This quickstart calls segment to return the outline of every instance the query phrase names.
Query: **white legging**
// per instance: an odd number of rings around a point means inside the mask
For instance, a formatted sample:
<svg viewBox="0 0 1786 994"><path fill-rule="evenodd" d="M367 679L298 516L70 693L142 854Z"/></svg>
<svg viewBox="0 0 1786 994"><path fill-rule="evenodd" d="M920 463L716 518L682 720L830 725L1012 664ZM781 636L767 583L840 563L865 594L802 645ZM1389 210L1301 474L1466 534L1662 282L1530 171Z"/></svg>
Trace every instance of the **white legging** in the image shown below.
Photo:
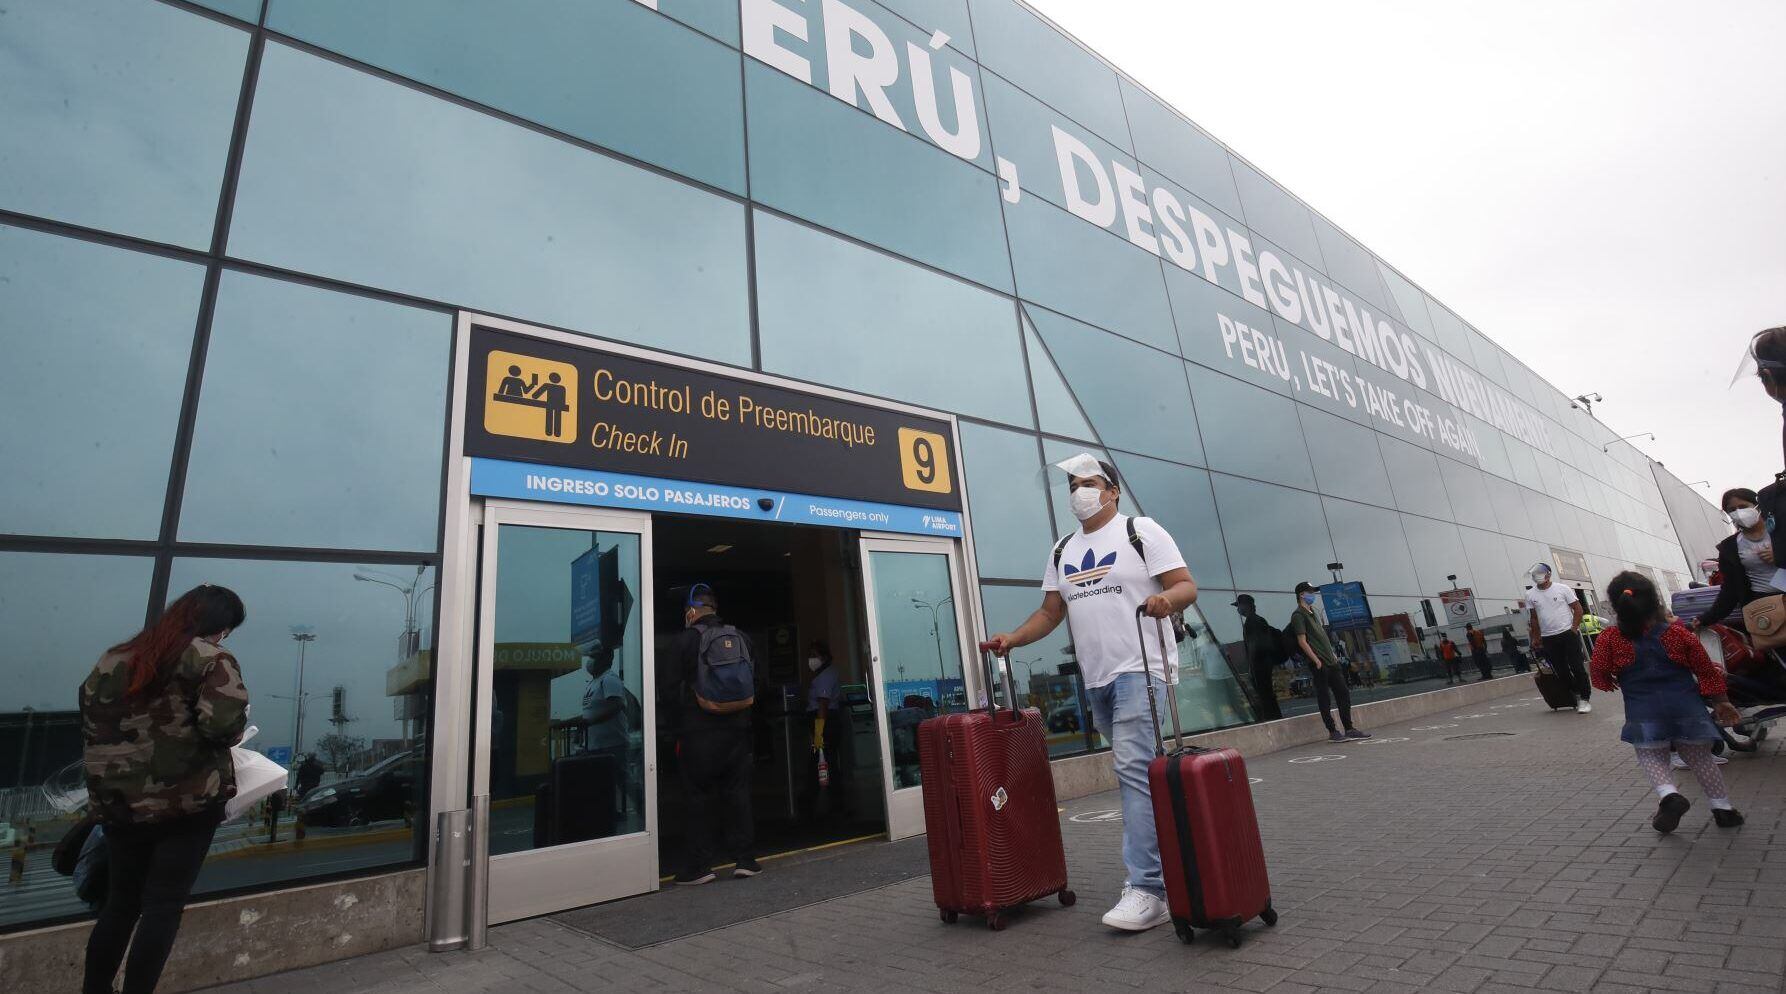
<svg viewBox="0 0 1786 994"><path fill-rule="evenodd" d="M1723 775L1716 764L1710 742L1677 742L1672 743L1672 751L1677 752L1687 764L1708 800L1716 806L1728 806L1728 792ZM1648 776L1656 792L1662 796L1677 792L1670 760L1671 743L1647 743L1634 746L1640 766Z"/></svg>

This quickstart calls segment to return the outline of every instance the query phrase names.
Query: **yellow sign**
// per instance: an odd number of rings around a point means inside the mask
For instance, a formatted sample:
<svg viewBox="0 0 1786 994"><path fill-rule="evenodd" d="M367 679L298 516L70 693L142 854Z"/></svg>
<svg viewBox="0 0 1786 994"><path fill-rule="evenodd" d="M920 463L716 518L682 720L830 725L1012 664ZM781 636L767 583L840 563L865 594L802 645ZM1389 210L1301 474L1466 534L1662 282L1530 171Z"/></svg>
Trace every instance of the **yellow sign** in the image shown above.
<svg viewBox="0 0 1786 994"><path fill-rule="evenodd" d="M557 443L573 443L577 435L578 372L575 366L518 354L493 350L488 354L483 422L486 431L493 434Z"/></svg>
<svg viewBox="0 0 1786 994"><path fill-rule="evenodd" d="M903 484L907 490L935 493L952 493L951 475L945 455L948 451L944 437L939 434L903 427L898 429L898 436Z"/></svg>

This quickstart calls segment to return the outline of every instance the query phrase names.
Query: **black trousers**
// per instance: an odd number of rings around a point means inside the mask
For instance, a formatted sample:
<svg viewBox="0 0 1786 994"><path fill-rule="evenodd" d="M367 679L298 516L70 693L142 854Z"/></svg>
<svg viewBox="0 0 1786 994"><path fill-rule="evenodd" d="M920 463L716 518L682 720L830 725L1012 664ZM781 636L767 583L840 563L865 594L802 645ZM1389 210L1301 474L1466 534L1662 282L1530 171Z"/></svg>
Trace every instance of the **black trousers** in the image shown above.
<svg viewBox="0 0 1786 994"><path fill-rule="evenodd" d="M83 994L108 994L127 947L123 994L149 994L156 987L179 930L182 913L221 818L220 812L154 823L105 825L104 840L108 850L108 893L88 940Z"/></svg>
<svg viewBox="0 0 1786 994"><path fill-rule="evenodd" d="M689 862L686 870L709 871L722 844L725 854L736 860L753 857L754 842L751 803L751 784L754 753L751 727L747 721L697 721L682 736L680 763L689 799Z"/></svg>
<svg viewBox="0 0 1786 994"><path fill-rule="evenodd" d="M1448 683L1462 679L1461 658L1455 658L1443 659L1445 669Z"/></svg>
<svg viewBox="0 0 1786 994"><path fill-rule="evenodd" d="M1330 733L1338 731L1331 714L1333 705L1336 700L1344 730L1352 730L1351 701L1344 673L1335 665L1326 665L1312 671L1311 675L1316 691L1318 704L1323 722Z"/></svg>
<svg viewBox="0 0 1786 994"><path fill-rule="evenodd" d="M1588 701L1592 690L1590 679L1584 661L1581 637L1575 631L1568 631L1555 635L1542 637L1546 658L1557 674L1569 685L1580 703Z"/></svg>
<svg viewBox="0 0 1786 994"><path fill-rule="evenodd" d="M1252 669L1252 681L1258 701L1259 712L1258 719L1264 721L1282 719L1282 715L1274 684L1275 665L1255 665Z"/></svg>
<svg viewBox="0 0 1786 994"><path fill-rule="evenodd" d="M1491 658L1485 650L1473 652L1473 660L1484 680L1492 678L1492 665Z"/></svg>

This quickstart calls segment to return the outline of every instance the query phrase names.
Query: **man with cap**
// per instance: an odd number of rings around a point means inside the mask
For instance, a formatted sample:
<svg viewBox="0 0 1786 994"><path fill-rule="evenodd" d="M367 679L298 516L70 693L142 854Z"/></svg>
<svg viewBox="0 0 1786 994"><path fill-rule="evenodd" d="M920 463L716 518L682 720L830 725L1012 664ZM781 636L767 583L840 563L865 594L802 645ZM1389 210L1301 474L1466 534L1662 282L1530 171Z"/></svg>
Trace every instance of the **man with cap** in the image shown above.
<svg viewBox="0 0 1786 994"><path fill-rule="evenodd" d="M1255 600L1252 595L1242 593L1232 604L1243 619L1243 644L1258 702L1259 721L1282 719L1273 679L1278 666L1286 659L1280 632L1257 613Z"/></svg>
<svg viewBox="0 0 1786 994"><path fill-rule="evenodd" d="M1571 686L1577 701L1576 712L1583 714L1591 713L1591 683L1584 663L1582 639L1579 630L1585 611L1572 589L1553 583L1551 565L1538 562L1530 572L1531 586L1528 596L1531 618L1530 625L1534 645L1542 643L1546 659L1563 682Z"/></svg>
<svg viewBox="0 0 1786 994"><path fill-rule="evenodd" d="M1369 734L1355 728L1352 722L1349 689L1330 638L1314 610L1319 595L1317 587L1304 580L1296 586L1295 593L1299 603L1286 630L1294 639L1297 646L1311 667L1311 678L1316 690L1319 709L1331 741L1371 738ZM1332 716L1333 704L1337 700L1341 726L1336 726Z"/></svg>
<svg viewBox="0 0 1786 994"><path fill-rule="evenodd" d="M1128 876L1120 900L1103 918L1104 925L1126 931L1144 931L1169 921L1148 774L1156 746L1148 696L1149 683L1164 704L1163 672L1176 683L1177 647L1168 637L1163 661L1150 623L1144 648L1136 639L1137 610L1154 619L1164 619L1195 604L1198 590L1174 541L1156 521L1119 514L1120 481L1114 467L1083 453L1057 465L1066 472L1070 507L1081 526L1055 544L1044 567L1042 604L1016 630L991 637L999 655L1042 639L1067 619L1095 727L1109 741L1121 790L1123 821L1123 857Z"/></svg>

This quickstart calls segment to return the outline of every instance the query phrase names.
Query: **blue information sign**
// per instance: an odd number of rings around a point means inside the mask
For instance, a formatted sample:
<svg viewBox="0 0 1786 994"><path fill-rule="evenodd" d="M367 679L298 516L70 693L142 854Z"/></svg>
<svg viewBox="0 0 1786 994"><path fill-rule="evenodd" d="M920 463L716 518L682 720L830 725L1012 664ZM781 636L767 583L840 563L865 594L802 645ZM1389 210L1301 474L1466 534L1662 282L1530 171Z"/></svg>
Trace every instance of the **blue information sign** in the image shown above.
<svg viewBox="0 0 1786 994"><path fill-rule="evenodd" d="M472 459L471 492L485 496L847 528L873 531L961 537L962 525L960 512L856 500L647 477L593 470L541 465L488 458Z"/></svg>
<svg viewBox="0 0 1786 994"><path fill-rule="evenodd" d="M578 645L590 645L600 638L602 621L601 612L602 602L600 576L600 548L594 546L571 563L571 642Z"/></svg>
<svg viewBox="0 0 1786 994"><path fill-rule="evenodd" d="M292 749L288 746L271 746L263 749L263 754L270 760L283 766L290 767L292 760Z"/></svg>
<svg viewBox="0 0 1786 994"><path fill-rule="evenodd" d="M1336 631L1362 630L1372 628L1372 617L1363 583L1355 581L1324 585L1320 589L1329 628Z"/></svg>

